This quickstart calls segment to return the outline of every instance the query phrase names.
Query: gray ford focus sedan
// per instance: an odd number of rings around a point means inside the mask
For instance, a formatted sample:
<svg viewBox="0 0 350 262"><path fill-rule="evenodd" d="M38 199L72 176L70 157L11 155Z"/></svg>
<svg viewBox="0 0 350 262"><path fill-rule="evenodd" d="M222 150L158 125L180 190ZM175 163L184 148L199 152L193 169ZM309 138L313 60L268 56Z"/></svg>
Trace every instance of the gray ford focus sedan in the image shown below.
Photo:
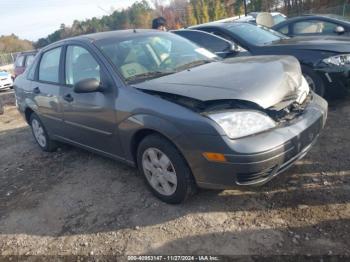
<svg viewBox="0 0 350 262"><path fill-rule="evenodd" d="M40 51L31 67L14 81L18 108L32 129L36 142L44 151L54 151L58 142L69 143L97 153L138 167L150 189L157 197L168 203L181 203L198 188L224 189L239 185L261 185L285 170L309 151L324 125L327 117L327 102L311 91L302 75L298 61L290 56L266 56L244 57L221 60L210 52L175 34L149 30L129 30L93 34L64 40L48 46Z"/></svg>

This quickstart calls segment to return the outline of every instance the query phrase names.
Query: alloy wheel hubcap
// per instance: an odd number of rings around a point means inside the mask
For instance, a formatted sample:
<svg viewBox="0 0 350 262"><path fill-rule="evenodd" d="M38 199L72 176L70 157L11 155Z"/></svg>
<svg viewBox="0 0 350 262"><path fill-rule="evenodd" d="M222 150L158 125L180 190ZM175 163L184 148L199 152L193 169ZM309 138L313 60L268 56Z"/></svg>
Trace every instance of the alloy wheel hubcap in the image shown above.
<svg viewBox="0 0 350 262"><path fill-rule="evenodd" d="M315 92L316 90L316 85L312 78L309 76L305 74L304 77L308 84L311 90Z"/></svg>
<svg viewBox="0 0 350 262"><path fill-rule="evenodd" d="M158 149L154 148L149 148L143 153L142 160L142 165L146 178L152 187L159 193L163 195L169 196L173 194L176 190L177 186L177 178L175 169L168 156Z"/></svg>
<svg viewBox="0 0 350 262"><path fill-rule="evenodd" d="M35 119L33 119L32 123L32 127L34 135L34 136L36 140L42 148L46 146L46 138L44 132L44 130L40 123Z"/></svg>

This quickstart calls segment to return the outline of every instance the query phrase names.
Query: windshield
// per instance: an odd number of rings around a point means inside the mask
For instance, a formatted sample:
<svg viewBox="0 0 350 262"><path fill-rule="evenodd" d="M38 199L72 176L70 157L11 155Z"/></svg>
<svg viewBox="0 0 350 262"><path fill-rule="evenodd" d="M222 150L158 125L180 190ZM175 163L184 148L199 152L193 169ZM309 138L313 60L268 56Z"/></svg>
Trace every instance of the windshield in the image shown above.
<svg viewBox="0 0 350 262"><path fill-rule="evenodd" d="M274 25L275 25L286 20L286 17L279 14L274 16L273 17Z"/></svg>
<svg viewBox="0 0 350 262"><path fill-rule="evenodd" d="M113 63L127 82L131 83L143 81L148 79L160 77L164 75L170 74L206 63L213 61L217 58L216 55L205 49L199 47L187 40L172 33L160 33L138 34L136 33L128 38L108 40L107 42L95 43L98 47Z"/></svg>
<svg viewBox="0 0 350 262"><path fill-rule="evenodd" d="M240 38L252 45L259 46L265 45L283 39L289 38L271 29L269 29L265 27L248 23L233 23L226 27L226 28Z"/></svg>

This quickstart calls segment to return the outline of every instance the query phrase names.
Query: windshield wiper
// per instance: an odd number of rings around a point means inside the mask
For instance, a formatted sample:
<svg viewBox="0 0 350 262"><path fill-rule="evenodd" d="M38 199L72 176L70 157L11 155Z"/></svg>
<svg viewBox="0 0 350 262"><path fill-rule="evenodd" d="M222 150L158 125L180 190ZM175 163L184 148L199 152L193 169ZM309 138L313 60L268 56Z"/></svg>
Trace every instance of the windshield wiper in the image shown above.
<svg viewBox="0 0 350 262"><path fill-rule="evenodd" d="M180 66L176 68L176 71L180 71L192 68L198 66L205 64L210 63L216 60L196 60L198 61L194 61Z"/></svg>
<svg viewBox="0 0 350 262"><path fill-rule="evenodd" d="M156 78L167 75L175 73L175 71L166 72L158 71L154 71L152 72L148 72L132 76L126 79L127 82L130 83L136 83L143 80Z"/></svg>

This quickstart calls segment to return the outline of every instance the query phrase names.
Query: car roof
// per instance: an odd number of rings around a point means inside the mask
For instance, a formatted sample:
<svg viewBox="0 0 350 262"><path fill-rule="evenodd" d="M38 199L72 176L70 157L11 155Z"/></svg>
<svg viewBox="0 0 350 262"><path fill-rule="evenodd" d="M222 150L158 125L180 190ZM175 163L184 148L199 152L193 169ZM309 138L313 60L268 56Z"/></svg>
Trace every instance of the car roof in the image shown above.
<svg viewBox="0 0 350 262"><path fill-rule="evenodd" d="M83 35L73 37L64 39L61 40L53 43L46 46L42 49L40 51L44 52L53 48L69 43L73 41L90 42L94 42L102 40L121 40L129 38L132 36L136 36L136 34L139 36L146 36L152 34L161 34L163 33L168 34L168 32L160 31L161 30L147 29L128 29L126 30L120 30L101 32Z"/></svg>
<svg viewBox="0 0 350 262"><path fill-rule="evenodd" d="M247 14L249 15L247 16L251 16L255 18L256 18L259 13L264 13L262 12L251 12ZM285 15L279 12L267 12L270 13L273 17L276 16L280 15L285 16Z"/></svg>
<svg viewBox="0 0 350 262"><path fill-rule="evenodd" d="M28 51L23 51L18 54L20 55L34 55L39 52L37 51L39 50L32 50Z"/></svg>
<svg viewBox="0 0 350 262"><path fill-rule="evenodd" d="M284 25L288 24L292 22L300 21L312 19L320 19L335 20L342 23L350 23L350 21L347 20L341 16L334 15L330 14L303 14L303 15L295 17L290 18L274 26L279 27L283 24Z"/></svg>
<svg viewBox="0 0 350 262"><path fill-rule="evenodd" d="M218 21L214 21L214 22L207 23L193 26L188 28L189 29L195 29L207 26L226 27L230 25L248 24L252 24L252 23L241 21L221 21L223 22Z"/></svg>
<svg viewBox="0 0 350 262"><path fill-rule="evenodd" d="M150 29L128 29L126 30L119 30L103 32L94 33L85 35L77 36L75 37L62 40L62 41L73 40L80 40L78 39L85 40L96 41L100 40L107 39L127 38L136 34L141 35L146 35L150 33L161 32L163 32L162 31Z"/></svg>

